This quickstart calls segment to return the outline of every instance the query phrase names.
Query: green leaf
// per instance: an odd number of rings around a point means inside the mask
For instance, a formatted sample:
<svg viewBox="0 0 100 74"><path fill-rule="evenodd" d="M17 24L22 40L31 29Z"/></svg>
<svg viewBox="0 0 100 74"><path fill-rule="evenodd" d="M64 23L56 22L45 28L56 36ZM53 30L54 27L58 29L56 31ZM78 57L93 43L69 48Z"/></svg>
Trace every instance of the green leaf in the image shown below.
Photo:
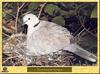
<svg viewBox="0 0 100 74"><path fill-rule="evenodd" d="M76 15L75 11L72 10L68 11L60 10L60 14L63 16L69 17L75 15Z"/></svg>
<svg viewBox="0 0 100 74"><path fill-rule="evenodd" d="M55 11L56 13L59 9L59 7L55 5L51 4L49 4L45 7L44 11L50 15L53 15Z"/></svg>
<svg viewBox="0 0 100 74"><path fill-rule="evenodd" d="M39 6L39 4L37 3L30 3L29 7L28 5L28 10L31 11L36 10Z"/></svg>
<svg viewBox="0 0 100 74"><path fill-rule="evenodd" d="M65 21L63 17L62 16L58 16L54 18L53 18L52 22L53 22L59 25L64 26L65 25Z"/></svg>
<svg viewBox="0 0 100 74"><path fill-rule="evenodd" d="M60 12L61 15L65 15L63 16L70 14L66 11L62 10Z"/></svg>
<svg viewBox="0 0 100 74"><path fill-rule="evenodd" d="M97 7L96 5L92 12L91 17L92 18L97 18Z"/></svg>

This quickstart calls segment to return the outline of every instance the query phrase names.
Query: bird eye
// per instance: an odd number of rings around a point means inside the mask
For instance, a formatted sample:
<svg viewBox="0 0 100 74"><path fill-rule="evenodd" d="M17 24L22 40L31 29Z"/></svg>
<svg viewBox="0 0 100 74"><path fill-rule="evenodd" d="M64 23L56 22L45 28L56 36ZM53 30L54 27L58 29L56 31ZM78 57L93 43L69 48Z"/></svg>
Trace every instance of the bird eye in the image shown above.
<svg viewBox="0 0 100 74"><path fill-rule="evenodd" d="M27 19L30 20L30 18Z"/></svg>

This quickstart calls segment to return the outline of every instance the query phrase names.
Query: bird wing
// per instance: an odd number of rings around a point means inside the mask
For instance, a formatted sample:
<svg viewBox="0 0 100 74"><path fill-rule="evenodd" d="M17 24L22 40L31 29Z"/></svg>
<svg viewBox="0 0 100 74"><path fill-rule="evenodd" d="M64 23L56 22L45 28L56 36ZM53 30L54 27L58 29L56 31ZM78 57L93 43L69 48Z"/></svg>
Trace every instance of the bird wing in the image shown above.
<svg viewBox="0 0 100 74"><path fill-rule="evenodd" d="M54 23L45 21L40 21L39 25L37 26L41 25L40 26L37 30L33 31L32 35L29 35L32 37L28 38L27 42L28 40L28 45L31 50L32 52L32 50L38 54L47 54L53 52L55 52L59 50L64 48L66 46L70 44L70 40L71 36L69 31L67 29L60 26Z"/></svg>

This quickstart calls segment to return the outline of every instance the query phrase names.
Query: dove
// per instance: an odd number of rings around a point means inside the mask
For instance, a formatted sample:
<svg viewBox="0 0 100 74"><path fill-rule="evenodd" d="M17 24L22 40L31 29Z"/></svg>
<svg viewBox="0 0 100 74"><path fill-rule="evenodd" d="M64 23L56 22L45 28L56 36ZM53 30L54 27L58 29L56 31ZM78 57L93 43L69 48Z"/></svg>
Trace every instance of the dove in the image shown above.
<svg viewBox="0 0 100 74"><path fill-rule="evenodd" d="M27 50L26 54L32 56L39 56L48 54L59 51L60 50L65 50L73 53L74 54L75 54L87 60L92 62L96 62L97 61L97 57L93 54L88 51L87 51L80 46L75 42L72 43L71 41L73 37L70 32L71 31L69 31L65 28L55 23L47 21L42 20L38 20L40 19L35 15L30 13L31 14L27 14L23 16L23 25L27 25L28 26L27 35L27 41L26 39L27 45Z"/></svg>

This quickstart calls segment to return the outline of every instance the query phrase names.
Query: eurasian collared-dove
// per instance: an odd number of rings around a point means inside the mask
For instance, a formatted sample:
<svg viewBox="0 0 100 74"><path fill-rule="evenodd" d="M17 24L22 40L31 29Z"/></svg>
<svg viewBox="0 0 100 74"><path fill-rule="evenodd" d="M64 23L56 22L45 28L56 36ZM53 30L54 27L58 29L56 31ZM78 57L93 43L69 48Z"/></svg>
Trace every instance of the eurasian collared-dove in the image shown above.
<svg viewBox="0 0 100 74"><path fill-rule="evenodd" d="M57 24L51 22L40 20L33 14L28 14L24 16L23 19L24 24L28 25L27 40L27 48L28 50L26 54L31 56L35 55L38 56L53 53L51 52L55 52L61 50L61 49L69 51L79 56L92 62L96 62L97 59L96 56L80 47L79 45L75 43L71 43L71 40L73 37L67 29Z"/></svg>

